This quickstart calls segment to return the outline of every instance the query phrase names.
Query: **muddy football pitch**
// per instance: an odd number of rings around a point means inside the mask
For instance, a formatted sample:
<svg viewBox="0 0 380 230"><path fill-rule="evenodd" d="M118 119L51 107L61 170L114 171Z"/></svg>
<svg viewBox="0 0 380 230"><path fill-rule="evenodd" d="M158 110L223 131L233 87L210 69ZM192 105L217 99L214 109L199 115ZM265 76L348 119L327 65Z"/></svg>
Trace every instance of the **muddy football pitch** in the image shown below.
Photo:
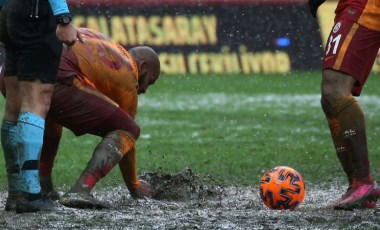
<svg viewBox="0 0 380 230"><path fill-rule="evenodd" d="M0 229L6 229L380 229L380 214L377 213L377 209L356 209L352 211L340 210L325 208L344 193L344 186L337 184L324 188L306 183L306 195L302 204L295 210L270 210L262 202L259 196L258 187L224 187L216 183L209 178L199 178L192 171L184 171L175 175L163 174L143 174L145 180L150 180L154 186L154 198L145 200L135 200L130 197L124 186L95 189L93 195L103 201L107 202L111 205L111 209L95 210L88 210L66 208L55 212L43 212L18 214L4 211L4 207L7 193L5 190L0 193ZM152 175L156 176L153 182ZM58 191L62 194L65 191Z"/></svg>
<svg viewBox="0 0 380 230"><path fill-rule="evenodd" d="M92 191L95 197L111 205L111 209L99 210L65 209L54 212L42 212L22 214L4 211L7 194L6 189L0 190L0 229L226 229L230 230L249 229L380 229L380 206L374 209L334 210L326 208L342 195L347 189L338 161L332 152L332 145L319 102L319 73L298 75L249 77L243 76L237 79L225 76L216 85L213 77L188 78L178 77L162 78L139 102L139 118L143 128L139 151L140 171L153 171L158 168L172 172L180 171L178 177L157 173L145 174L145 179L153 182L154 198L145 200L133 200L120 180L115 186L95 187ZM259 184L250 182L267 169L283 162L298 169L306 176L306 197L296 210L271 210L264 205L259 196ZM97 142L90 139L78 139L68 136L64 140L54 168L60 185L67 185L78 176ZM365 96L359 97L368 118L368 133L374 176L379 176L378 138L379 128L378 117L380 105L378 93L380 78L376 76L370 79ZM197 176L209 174L240 185L232 186L219 183L212 178ZM189 165L198 171L181 170ZM61 196L67 188L58 187ZM6 177L3 169L3 186Z"/></svg>

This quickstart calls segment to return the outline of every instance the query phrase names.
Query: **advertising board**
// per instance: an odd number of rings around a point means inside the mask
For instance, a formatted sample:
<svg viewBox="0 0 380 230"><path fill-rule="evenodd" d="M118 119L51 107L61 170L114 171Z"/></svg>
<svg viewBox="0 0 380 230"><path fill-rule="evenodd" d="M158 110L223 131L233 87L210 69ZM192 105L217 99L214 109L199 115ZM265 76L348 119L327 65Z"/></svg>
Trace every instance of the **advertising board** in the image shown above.
<svg viewBox="0 0 380 230"><path fill-rule="evenodd" d="M328 21L334 13L327 1L325 5L330 9L319 15L319 21L310 15L306 0L156 0L135 1L129 0L96 0L76 1L69 1L74 18L74 24L78 26L92 28L105 34L128 49L133 46L142 45L150 46L156 50L160 57L163 73L168 74L249 74L274 73L288 73L292 71L307 71L320 69L323 52L323 41L326 36L325 32L331 28L328 23L318 23Z"/></svg>

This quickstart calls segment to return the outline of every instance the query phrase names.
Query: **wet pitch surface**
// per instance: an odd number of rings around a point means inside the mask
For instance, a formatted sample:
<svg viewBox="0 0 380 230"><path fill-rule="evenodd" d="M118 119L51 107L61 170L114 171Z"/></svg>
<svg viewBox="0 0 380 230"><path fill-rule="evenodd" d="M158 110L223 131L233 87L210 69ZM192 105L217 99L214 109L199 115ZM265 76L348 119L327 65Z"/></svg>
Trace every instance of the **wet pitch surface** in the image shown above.
<svg viewBox="0 0 380 230"><path fill-rule="evenodd" d="M376 209L357 209L353 211L333 210L323 208L341 196L345 189L337 186L319 189L312 185L307 186L307 191L305 199L299 208L293 211L281 210L270 210L262 203L258 194L258 186L252 187L222 187L209 178L198 178L189 171L184 170L181 175L155 174L145 174L144 177L155 185L154 199L142 200L135 200L130 197L124 186L104 189L95 189L93 193L95 197L112 205L112 209L102 210L89 210L67 209L56 212L42 212L22 214L11 212L0 211L0 229L7 229L380 229L380 214L376 215ZM0 195L0 207L3 211L7 192L3 191Z"/></svg>

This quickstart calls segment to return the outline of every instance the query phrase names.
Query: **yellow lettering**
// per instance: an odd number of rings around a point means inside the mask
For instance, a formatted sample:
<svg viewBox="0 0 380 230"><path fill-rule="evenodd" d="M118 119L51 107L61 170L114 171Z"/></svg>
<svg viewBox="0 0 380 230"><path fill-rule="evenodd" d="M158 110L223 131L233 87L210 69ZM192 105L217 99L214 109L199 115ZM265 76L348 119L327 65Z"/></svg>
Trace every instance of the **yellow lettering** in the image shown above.
<svg viewBox="0 0 380 230"><path fill-rule="evenodd" d="M249 56L247 53L247 48L245 46L241 45L239 48L239 52L241 53L240 57L241 67L242 73L246 74L250 73L250 69Z"/></svg>
<svg viewBox="0 0 380 230"><path fill-rule="evenodd" d="M75 25L77 27L87 27L86 18L87 17L81 16L76 16L74 17L73 18L73 23L72 21L73 25Z"/></svg>
<svg viewBox="0 0 380 230"><path fill-rule="evenodd" d="M110 36L108 28L107 19L105 16L100 16L99 19L99 32L100 32L106 36L108 37Z"/></svg>
<svg viewBox="0 0 380 230"><path fill-rule="evenodd" d="M202 16L202 20L205 30L205 32L208 38L208 44L213 45L217 44L218 39L217 38L217 29L216 31L217 25L217 20L216 16L210 15L212 16Z"/></svg>
<svg viewBox="0 0 380 230"><path fill-rule="evenodd" d="M137 40L136 27L136 22L135 17L129 16L123 18L123 23L125 24L127 41L126 42L128 43L124 43L133 46L137 44Z"/></svg>
<svg viewBox="0 0 380 230"><path fill-rule="evenodd" d="M243 59L245 67L245 69L244 73L248 74L253 73L260 73L261 71L261 56L260 54L246 53L248 54L244 54L242 59Z"/></svg>
<svg viewBox="0 0 380 230"><path fill-rule="evenodd" d="M236 53L230 53L230 48L226 46L223 46L222 48L224 67L225 65L225 72L230 73L238 73L240 72L239 61Z"/></svg>
<svg viewBox="0 0 380 230"><path fill-rule="evenodd" d="M226 60L226 64L227 63L229 64L227 70L230 73L240 73L241 71L239 63L239 59L237 54L235 53L231 53L231 54L227 56Z"/></svg>
<svg viewBox="0 0 380 230"><path fill-rule="evenodd" d="M200 53L199 56L199 70L201 74L209 74L211 71L209 59L207 54L205 53Z"/></svg>
<svg viewBox="0 0 380 230"><path fill-rule="evenodd" d="M187 45L214 45L218 43L217 30L217 19L215 15L207 16L199 16L197 15L189 17L184 15L172 16L164 16L156 15L148 17L142 16L118 16L116 15L109 18L105 16L86 16L75 16L73 22L77 27L86 27L100 32L120 43L124 45L171 45L176 45L180 46Z"/></svg>
<svg viewBox="0 0 380 230"><path fill-rule="evenodd" d="M183 54L177 54L161 53L159 56L159 57L161 64L161 72L167 74L186 74L186 65L185 60Z"/></svg>
<svg viewBox="0 0 380 230"><path fill-rule="evenodd" d="M225 61L223 55L213 54L208 55L210 56L211 62L210 69L213 73L220 74L226 72L224 71L225 67Z"/></svg>
<svg viewBox="0 0 380 230"><path fill-rule="evenodd" d="M178 37L179 38L176 44L179 45L191 45L192 43L190 28L189 21L187 17L183 16L178 16L174 18L176 26L177 27Z"/></svg>
<svg viewBox="0 0 380 230"><path fill-rule="evenodd" d="M163 16L162 25L163 29L165 32L165 44L167 45L174 44L178 44L178 41L180 38L176 29L173 18L170 16L165 16L164 18Z"/></svg>
<svg viewBox="0 0 380 230"><path fill-rule="evenodd" d="M159 58L160 58L161 65L161 69L162 73L171 74L175 73L175 62L173 60L173 55L171 55L167 53L162 53L164 54L160 54Z"/></svg>
<svg viewBox="0 0 380 230"><path fill-rule="evenodd" d="M98 22L97 17L93 16L89 16L87 19L87 28L89 28L97 31L101 30L99 28L99 26Z"/></svg>
<svg viewBox="0 0 380 230"><path fill-rule="evenodd" d="M152 39L151 43L155 45L164 45L165 41L164 33L165 35L165 33L160 26L161 22L161 17L159 16L152 16L149 21L149 27L151 31L152 35Z"/></svg>
<svg viewBox="0 0 380 230"><path fill-rule="evenodd" d="M277 52L275 56L275 60L277 68L277 73L286 73L290 71L291 71L291 62L289 57L287 53L283 52Z"/></svg>
<svg viewBox="0 0 380 230"><path fill-rule="evenodd" d="M188 63L189 73L192 74L196 74L200 71L198 71L199 62L199 58L197 53L192 53L188 55Z"/></svg>
<svg viewBox="0 0 380 230"><path fill-rule="evenodd" d="M138 44L152 44L150 43L151 39L151 36L150 31L148 25L147 18L143 16L138 16L137 19L136 27L138 31L137 38Z"/></svg>
<svg viewBox="0 0 380 230"><path fill-rule="evenodd" d="M180 46L195 45L218 45L217 29L217 17L213 15L206 16L196 15L190 17L185 15L165 16L156 15L148 17L144 16L112 16L109 20L109 25L107 16L74 16L73 24L79 27L86 27L101 32L115 41L125 46L147 45L160 46L166 46L175 45ZM220 52L194 52L190 53L186 56L182 53L159 53L162 73L169 74L236 74L241 73L245 74L262 73L285 73L291 71L291 61L288 53L281 51L276 52L272 51L267 51L254 53L249 51L245 45L241 45L236 52L231 52L230 46L222 46ZM373 71L380 72L380 57L378 57L373 67Z"/></svg>
<svg viewBox="0 0 380 230"><path fill-rule="evenodd" d="M122 18L118 16L114 16L113 18L112 16L110 23L111 23L112 33L112 40L121 44L128 44L128 42L127 37L125 32Z"/></svg>
<svg viewBox="0 0 380 230"><path fill-rule="evenodd" d="M291 63L289 55L285 52L269 52L257 53L247 52L247 48L243 45L239 46L241 69L242 73L246 74L257 73L285 73L291 71Z"/></svg>
<svg viewBox="0 0 380 230"><path fill-rule="evenodd" d="M275 73L276 65L275 61L274 60L273 54L270 52L264 52L262 55L262 59L263 73Z"/></svg>
<svg viewBox="0 0 380 230"><path fill-rule="evenodd" d="M191 25L192 31L191 29L192 37L192 44L196 45L199 44L207 44L207 35L206 37L205 31L202 25L201 20L199 16L195 16L190 19Z"/></svg>
<svg viewBox="0 0 380 230"><path fill-rule="evenodd" d="M178 70L174 73L185 74L187 73L185 72L187 72L185 59L183 54L177 54L176 56L175 54L176 62L176 70Z"/></svg>

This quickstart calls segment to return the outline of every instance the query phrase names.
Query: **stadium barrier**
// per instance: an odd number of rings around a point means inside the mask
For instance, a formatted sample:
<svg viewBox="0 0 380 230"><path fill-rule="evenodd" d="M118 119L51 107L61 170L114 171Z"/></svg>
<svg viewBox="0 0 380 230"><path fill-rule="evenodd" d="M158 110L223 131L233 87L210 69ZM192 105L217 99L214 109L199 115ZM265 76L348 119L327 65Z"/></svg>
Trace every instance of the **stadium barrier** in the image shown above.
<svg viewBox="0 0 380 230"><path fill-rule="evenodd" d="M77 26L92 28L105 34L117 42L128 48L139 45L149 45L158 52L162 65L162 73L169 74L195 75L202 74L232 74L287 73L298 70L303 71L316 70L320 69L323 52L323 29L319 29L320 23L309 14L306 0L140 0L89 0L81 1L71 0L69 3L74 16L73 22ZM325 18L330 14L324 11Z"/></svg>

